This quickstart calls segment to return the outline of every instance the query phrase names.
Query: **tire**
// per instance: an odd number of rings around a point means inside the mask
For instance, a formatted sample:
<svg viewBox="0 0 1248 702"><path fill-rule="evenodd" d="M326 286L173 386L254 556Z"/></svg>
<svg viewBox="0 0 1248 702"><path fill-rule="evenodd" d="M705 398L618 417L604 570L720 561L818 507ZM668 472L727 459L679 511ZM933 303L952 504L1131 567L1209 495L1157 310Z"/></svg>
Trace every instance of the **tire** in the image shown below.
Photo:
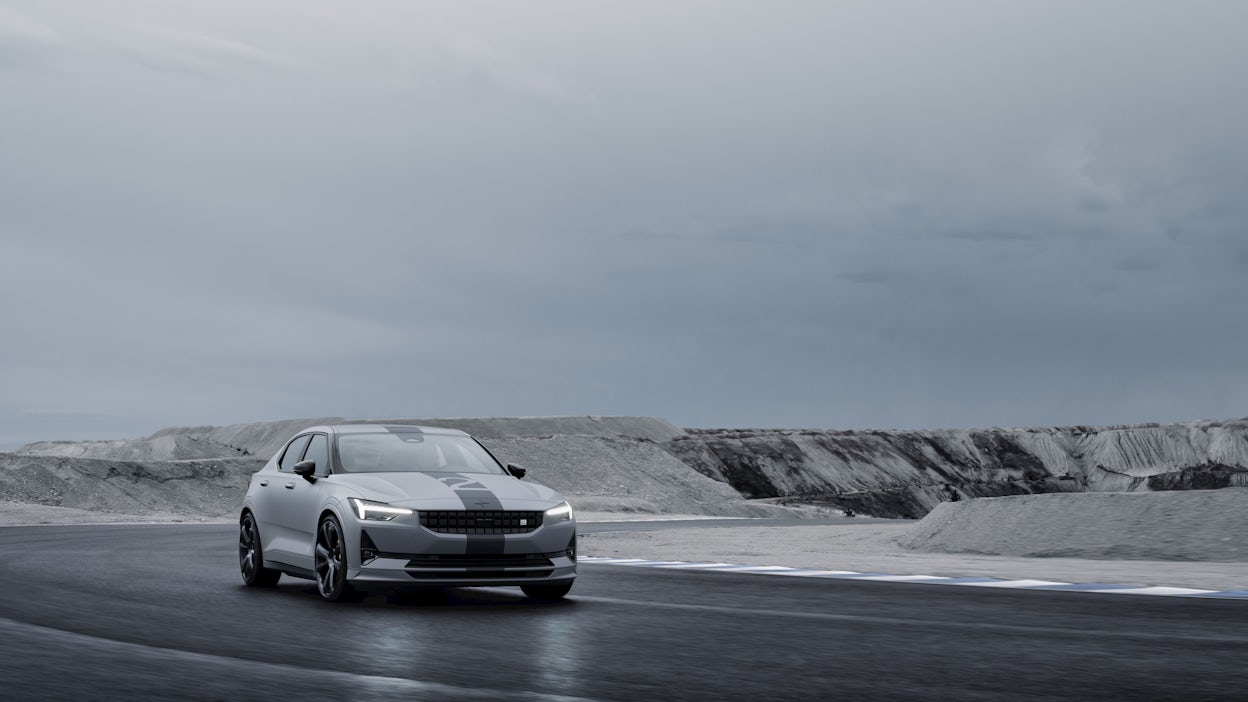
<svg viewBox="0 0 1248 702"><path fill-rule="evenodd" d="M314 571L318 592L323 599L330 602L355 599L355 591L346 580L347 566L345 541L340 523L336 517L330 515L323 518L318 526L314 558Z"/></svg>
<svg viewBox="0 0 1248 702"><path fill-rule="evenodd" d="M244 582L247 586L258 587L270 587L275 586L281 575L280 571L264 568L262 545L254 517L251 512L243 512L240 522L239 551L240 571Z"/></svg>
<svg viewBox="0 0 1248 702"><path fill-rule="evenodd" d="M554 602L563 599L571 589L573 584L572 582L556 585L527 585L521 586L523 593L530 599L542 602Z"/></svg>

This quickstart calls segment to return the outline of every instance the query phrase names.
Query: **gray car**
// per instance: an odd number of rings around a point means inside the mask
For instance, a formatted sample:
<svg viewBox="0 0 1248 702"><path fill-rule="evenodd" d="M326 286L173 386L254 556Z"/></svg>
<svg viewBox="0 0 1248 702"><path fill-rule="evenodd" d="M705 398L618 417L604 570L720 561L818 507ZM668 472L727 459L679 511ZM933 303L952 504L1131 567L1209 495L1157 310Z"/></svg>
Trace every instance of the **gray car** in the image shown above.
<svg viewBox="0 0 1248 702"><path fill-rule="evenodd" d="M530 599L558 600L568 593L576 576L576 523L570 506L557 491L521 480L525 470L514 464L503 465L482 445L463 431L430 427L351 424L308 428L289 440L251 480L240 515L239 559L243 581L250 586L274 586L282 574L314 580L323 599L334 601L349 597L362 589L390 589L408 586L519 586Z"/></svg>

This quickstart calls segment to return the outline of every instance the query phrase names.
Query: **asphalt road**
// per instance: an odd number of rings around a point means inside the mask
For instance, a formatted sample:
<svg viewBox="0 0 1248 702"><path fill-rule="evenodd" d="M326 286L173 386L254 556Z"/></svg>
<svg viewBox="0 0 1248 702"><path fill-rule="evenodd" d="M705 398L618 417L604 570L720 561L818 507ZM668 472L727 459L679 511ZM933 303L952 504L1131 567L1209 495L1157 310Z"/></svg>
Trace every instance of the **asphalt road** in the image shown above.
<svg viewBox="0 0 1248 702"><path fill-rule="evenodd" d="M356 604L321 603L311 583L285 578L275 590L247 590L238 579L234 528L220 525L0 527L0 699L58 699L362 700L593 699L611 700L1052 699L1243 700L1248 681L1248 602L946 587L675 571L584 564L570 599L558 604L531 604L509 588L452 590L441 595L374 596Z"/></svg>

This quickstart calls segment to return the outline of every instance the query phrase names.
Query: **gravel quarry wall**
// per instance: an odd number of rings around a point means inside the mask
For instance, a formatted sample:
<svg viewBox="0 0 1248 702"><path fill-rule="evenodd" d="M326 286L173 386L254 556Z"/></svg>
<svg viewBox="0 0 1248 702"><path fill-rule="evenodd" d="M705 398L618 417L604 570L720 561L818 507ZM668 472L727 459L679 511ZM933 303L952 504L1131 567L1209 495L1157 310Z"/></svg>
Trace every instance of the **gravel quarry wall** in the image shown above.
<svg viewBox="0 0 1248 702"><path fill-rule="evenodd" d="M1065 492L1120 492L1248 486L1248 419L1165 425L1016 429L905 431L691 430L665 444L666 450L700 473L732 485L746 497L828 505L882 517L920 518L944 501L966 498Z"/></svg>
<svg viewBox="0 0 1248 702"><path fill-rule="evenodd" d="M1032 495L942 503L913 527L897 543L915 551L1028 557L1235 562L1248 562L1248 488L1140 493L1088 493L1073 495Z"/></svg>
<svg viewBox="0 0 1248 702"><path fill-rule="evenodd" d="M158 476L183 474L186 460L230 459L258 467L297 431L312 425L350 421L378 421L459 428L478 437L504 461L525 464L532 480L564 492L582 509L617 512L661 512L731 516L821 515L848 509L867 516L920 518L946 501L1013 495L1207 489L1248 485L1248 419L1165 425L924 431L738 430L681 429L661 419L646 417L563 416L557 417L437 418L370 420L311 418L233 425L166 428L142 439L81 442L40 442L0 456L0 501L24 501L32 492L15 492L7 473L33 470L19 459L38 457L89 461L79 466L63 462L48 477L52 486L98 479L102 468L91 460L116 463L115 474L153 483L153 492L169 497ZM219 479L201 495L190 488L181 499L216 514L239 503L248 481L242 475ZM36 503L62 506L57 493L39 493Z"/></svg>

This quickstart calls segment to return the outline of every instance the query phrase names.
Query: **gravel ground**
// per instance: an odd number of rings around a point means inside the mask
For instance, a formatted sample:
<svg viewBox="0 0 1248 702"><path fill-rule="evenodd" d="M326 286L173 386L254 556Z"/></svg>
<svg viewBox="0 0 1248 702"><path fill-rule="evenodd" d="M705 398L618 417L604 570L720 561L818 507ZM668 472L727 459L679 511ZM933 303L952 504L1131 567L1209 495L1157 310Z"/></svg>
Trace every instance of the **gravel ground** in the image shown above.
<svg viewBox="0 0 1248 702"><path fill-rule="evenodd" d="M749 527L695 528L581 535L579 542L581 554L594 556L737 563L908 575L968 576L1049 580L1061 582L1157 585L1221 590L1248 588L1248 562L1223 562L1136 560L1110 560L1083 558L1045 558L920 552L906 549L898 543L919 525L913 522L890 525L875 524L780 527Z"/></svg>

